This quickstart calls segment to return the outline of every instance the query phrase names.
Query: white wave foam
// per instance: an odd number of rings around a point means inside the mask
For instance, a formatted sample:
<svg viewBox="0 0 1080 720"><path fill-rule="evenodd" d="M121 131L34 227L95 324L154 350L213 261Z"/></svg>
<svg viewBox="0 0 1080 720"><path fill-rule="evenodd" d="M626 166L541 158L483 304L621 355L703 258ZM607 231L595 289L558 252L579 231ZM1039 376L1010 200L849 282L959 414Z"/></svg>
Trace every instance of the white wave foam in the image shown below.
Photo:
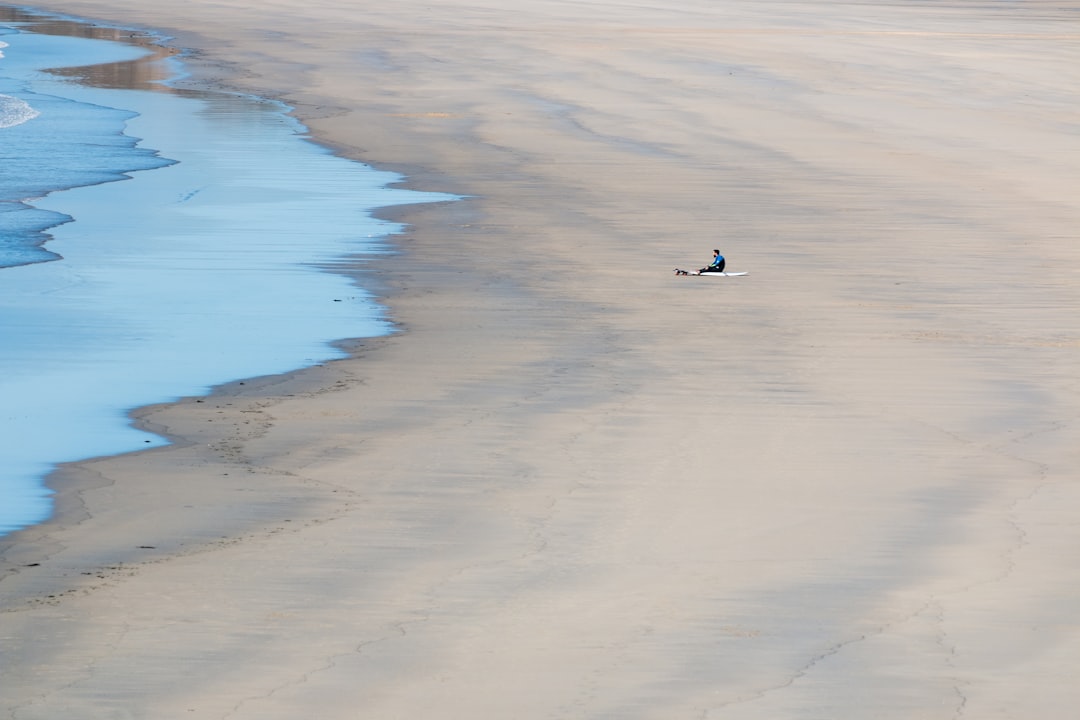
<svg viewBox="0 0 1080 720"><path fill-rule="evenodd" d="M20 99L6 95L0 94L0 128L10 127L24 123L38 116L40 113L24 101Z"/></svg>

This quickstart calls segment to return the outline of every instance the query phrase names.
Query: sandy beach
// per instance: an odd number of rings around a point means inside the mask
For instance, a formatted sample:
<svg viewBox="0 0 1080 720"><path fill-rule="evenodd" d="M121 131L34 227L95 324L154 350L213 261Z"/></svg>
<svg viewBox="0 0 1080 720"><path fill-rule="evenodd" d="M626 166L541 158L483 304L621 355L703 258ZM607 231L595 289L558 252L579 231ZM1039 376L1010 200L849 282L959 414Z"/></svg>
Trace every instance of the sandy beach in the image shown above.
<svg viewBox="0 0 1080 720"><path fill-rule="evenodd" d="M292 374L232 383L209 397L137 410L137 421L174 439L174 446L65 466L49 480L58 495L55 519L0 540L0 715L15 720L77 718L688 718L757 719L1072 718L1080 701L1080 522L1080 325L1080 110L1080 37L1073 11L1059 4L730 2L399 1L388 5L194 0L171 9L129 0L66 0L37 7L166 33L191 54L192 86L239 90L286 101L318 140L346 157L406 174L410 188L468 196L461 202L393 208L382 215L409 223L395 254L357 269L360 283L383 297L399 334L347 344L354 357ZM671 269L705 265L716 247L745 278L676 277Z"/></svg>

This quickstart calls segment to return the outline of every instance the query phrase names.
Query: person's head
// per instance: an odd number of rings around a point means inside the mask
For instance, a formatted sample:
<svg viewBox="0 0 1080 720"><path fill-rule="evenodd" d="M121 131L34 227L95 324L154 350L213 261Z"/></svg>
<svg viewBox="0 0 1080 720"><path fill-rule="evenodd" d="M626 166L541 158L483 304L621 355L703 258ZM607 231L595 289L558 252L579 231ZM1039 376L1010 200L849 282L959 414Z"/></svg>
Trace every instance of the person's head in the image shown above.
<svg viewBox="0 0 1080 720"><path fill-rule="evenodd" d="M714 249L713 251L714 255L719 255L720 253L721 252L717 249Z"/></svg>

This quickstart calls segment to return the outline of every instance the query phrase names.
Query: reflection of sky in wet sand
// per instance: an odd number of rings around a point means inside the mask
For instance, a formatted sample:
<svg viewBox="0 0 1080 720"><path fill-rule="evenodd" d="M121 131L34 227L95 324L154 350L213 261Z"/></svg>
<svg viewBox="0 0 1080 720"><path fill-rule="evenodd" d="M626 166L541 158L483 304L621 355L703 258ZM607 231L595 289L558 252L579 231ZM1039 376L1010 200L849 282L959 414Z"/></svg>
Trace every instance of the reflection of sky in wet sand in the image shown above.
<svg viewBox="0 0 1080 720"><path fill-rule="evenodd" d="M381 206L452 199L448 196L386 189L398 176L341 159L304 140L299 127L274 104L242 96L115 89L116 79L143 87L162 70L126 61L92 74L110 88L78 85L66 79L25 71L32 92L139 113L127 123L127 133L177 164L134 174L129 179L54 193L33 203L43 210L70 215L75 221L55 228L48 249L63 259L0 270L0 429L5 461L0 472L0 533L45 518L51 507L40 479L57 463L160 445L163 440L130 428L125 414L134 407L202 392L225 381L287 371L342 355L327 343L342 338L372 336L388 331L378 306L348 278L322 270L379 250L377 238L395 231L396 225L372 219L368 210ZM47 38L25 33L6 37L8 58L33 56L37 40L47 40L49 63L78 64L86 51L82 40ZM130 47L97 42L95 46L130 58Z"/></svg>

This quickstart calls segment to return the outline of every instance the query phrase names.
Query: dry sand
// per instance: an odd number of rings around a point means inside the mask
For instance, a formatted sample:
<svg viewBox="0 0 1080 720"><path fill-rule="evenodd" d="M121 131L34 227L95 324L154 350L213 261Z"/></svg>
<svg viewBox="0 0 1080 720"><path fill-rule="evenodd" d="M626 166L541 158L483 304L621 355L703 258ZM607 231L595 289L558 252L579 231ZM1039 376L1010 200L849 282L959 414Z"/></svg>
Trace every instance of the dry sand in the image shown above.
<svg viewBox="0 0 1080 720"><path fill-rule="evenodd" d="M3 542L0 705L10 719L101 718L739 718L1072 718L1080 704L1080 485L1079 280L1080 39L1074 10L1059 3L604 2L417 0L371 3L194 0L168 8L138 0L72 0L40 4L79 15L163 29L196 55L197 80L286 99L320 139L347 156L406 172L413 187L472 195L466 202L395 210L412 227L400 239L401 255L365 269L404 333L355 345L357 357L286 377L236 384L207 399L141 411L142 420L178 439L176 447L65 467L52 481L60 493L58 518ZM705 264L717 246L745 279L675 278L671 268Z"/></svg>

